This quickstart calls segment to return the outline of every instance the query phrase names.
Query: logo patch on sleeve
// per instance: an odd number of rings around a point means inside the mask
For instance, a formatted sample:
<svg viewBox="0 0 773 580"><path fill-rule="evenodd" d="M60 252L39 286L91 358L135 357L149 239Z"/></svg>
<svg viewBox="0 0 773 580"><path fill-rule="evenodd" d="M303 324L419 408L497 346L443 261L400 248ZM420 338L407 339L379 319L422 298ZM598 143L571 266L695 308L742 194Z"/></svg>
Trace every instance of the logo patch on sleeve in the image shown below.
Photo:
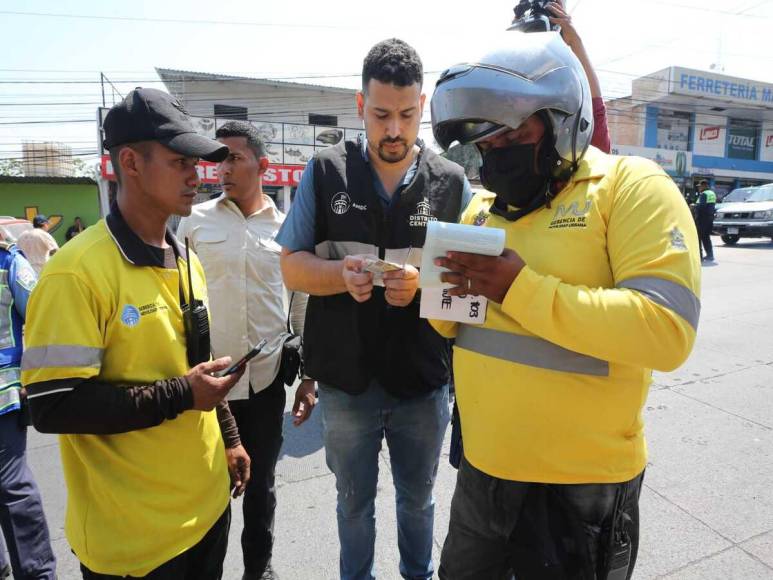
<svg viewBox="0 0 773 580"><path fill-rule="evenodd" d="M685 242L684 234L680 231L678 227L674 227L670 232L671 242L671 247L675 249L684 250L688 250Z"/></svg>

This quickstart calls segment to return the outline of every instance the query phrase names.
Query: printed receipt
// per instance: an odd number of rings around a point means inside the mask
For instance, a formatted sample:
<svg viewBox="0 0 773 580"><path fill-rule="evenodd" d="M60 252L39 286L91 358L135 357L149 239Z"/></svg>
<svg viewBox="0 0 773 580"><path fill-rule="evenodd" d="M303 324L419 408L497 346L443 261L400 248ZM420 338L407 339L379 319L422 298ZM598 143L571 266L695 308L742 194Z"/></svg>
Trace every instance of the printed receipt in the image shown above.
<svg viewBox="0 0 773 580"><path fill-rule="evenodd" d="M503 252L505 244L505 231L501 229L432 221L427 224L426 238L422 254L420 277L420 288L451 288L452 284L441 282L440 274L449 270L434 265L434 260L439 257L445 257L447 252L455 251L492 256L498 256Z"/></svg>
<svg viewBox="0 0 773 580"><path fill-rule="evenodd" d="M423 249L420 276L420 285L422 292L420 307L420 316L424 318L454 321L469 324L483 324L486 318L487 300L484 296L469 295L465 296L450 296L447 290L454 285L440 281L441 272L448 272L446 268L435 266L433 259L446 256L446 252L455 251L493 256L498 256L503 252L505 243L505 233L502 229L438 222L428 222L425 244Z"/></svg>

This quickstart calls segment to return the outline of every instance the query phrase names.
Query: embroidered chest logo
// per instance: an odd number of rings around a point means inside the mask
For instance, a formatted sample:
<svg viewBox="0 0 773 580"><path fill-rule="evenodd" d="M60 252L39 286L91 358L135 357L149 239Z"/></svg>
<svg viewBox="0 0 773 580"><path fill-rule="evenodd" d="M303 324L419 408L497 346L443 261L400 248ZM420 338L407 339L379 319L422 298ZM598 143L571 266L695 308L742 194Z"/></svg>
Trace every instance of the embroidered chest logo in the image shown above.
<svg viewBox="0 0 773 580"><path fill-rule="evenodd" d="M135 326L139 323L140 319L140 311L133 305L128 304L124 306L121 315L121 320L124 325L131 328Z"/></svg>
<svg viewBox="0 0 773 580"><path fill-rule="evenodd" d="M331 208L334 213L338 215L342 215L346 214L349 210L352 204L349 195L345 192L339 192L334 195L331 201Z"/></svg>
<svg viewBox="0 0 773 580"><path fill-rule="evenodd" d="M483 226L486 222L489 217L489 213L482 209L480 211L474 218L472 225L477 226Z"/></svg>
<svg viewBox="0 0 773 580"><path fill-rule="evenodd" d="M670 233L671 243L671 247L675 249L683 250L687 250L684 235L679 229L678 227L674 227Z"/></svg>
<svg viewBox="0 0 773 580"><path fill-rule="evenodd" d="M428 222L438 220L432 214L430 201L425 197L422 201L418 202L416 208L416 213L409 217L409 225L413 227L426 227Z"/></svg>
<svg viewBox="0 0 773 580"><path fill-rule="evenodd" d="M584 203L584 207L580 207L579 202L574 202L567 206L561 204L557 207L548 229L587 228L587 217L592 206L592 201L588 200Z"/></svg>

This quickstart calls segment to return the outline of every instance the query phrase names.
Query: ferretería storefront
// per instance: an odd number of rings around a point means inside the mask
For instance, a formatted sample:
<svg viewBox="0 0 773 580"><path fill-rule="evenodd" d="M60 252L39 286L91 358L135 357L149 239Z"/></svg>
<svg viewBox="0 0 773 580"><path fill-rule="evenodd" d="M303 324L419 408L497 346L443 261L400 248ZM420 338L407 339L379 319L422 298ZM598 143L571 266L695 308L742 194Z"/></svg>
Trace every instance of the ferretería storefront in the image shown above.
<svg viewBox="0 0 773 580"><path fill-rule="evenodd" d="M669 173L686 194L690 194L701 179L707 179L720 197L736 187L773 182L773 84L679 67L671 67L632 81L632 96L608 102L610 129L614 149L623 154L639 154L659 162Z"/></svg>

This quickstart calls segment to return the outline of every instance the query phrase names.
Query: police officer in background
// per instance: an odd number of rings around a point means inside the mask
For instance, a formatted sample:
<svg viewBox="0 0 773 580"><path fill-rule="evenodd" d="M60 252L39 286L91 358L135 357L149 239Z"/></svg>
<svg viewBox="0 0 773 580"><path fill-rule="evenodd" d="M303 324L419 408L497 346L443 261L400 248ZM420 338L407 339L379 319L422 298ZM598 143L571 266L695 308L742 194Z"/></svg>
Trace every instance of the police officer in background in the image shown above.
<svg viewBox="0 0 773 580"><path fill-rule="evenodd" d="M711 240L715 211L715 205L717 200L715 192L709 188L709 184L707 180L700 180L698 187L699 193L696 205L696 218L701 248L701 260L709 262L714 262L713 246Z"/></svg>
<svg viewBox="0 0 773 580"><path fill-rule="evenodd" d="M476 195L462 216L462 222L506 230L506 248L500 257L456 252L435 259L454 295L471 294L488 297L487 317L481 326L434 320L432 325L447 338L455 337L454 372L464 446L439 573L441 580L500 579L514 571L516 578L626 579L632 575L638 547L639 525L638 501L647 458L641 413L651 379L651 369L672 370L684 362L694 344L700 308L697 238L690 213L672 179L652 162L639 158L610 156L589 145L594 127L590 91L580 63L556 32L508 33L486 54L443 72L431 101L434 138L445 149L455 142L476 144L482 156L481 181L488 192Z"/></svg>
<svg viewBox="0 0 773 580"><path fill-rule="evenodd" d="M51 547L49 533L38 487L26 461L27 422L20 379L20 366L22 355L22 336L29 297L38 280L35 271L15 245L6 240L0 231L0 295L4 308L0 308L0 363L0 520L15 579L24 580L30 579L51 580L56 579L56 560ZM0 578L6 578L10 571L4 561L4 554L0 552Z"/></svg>

